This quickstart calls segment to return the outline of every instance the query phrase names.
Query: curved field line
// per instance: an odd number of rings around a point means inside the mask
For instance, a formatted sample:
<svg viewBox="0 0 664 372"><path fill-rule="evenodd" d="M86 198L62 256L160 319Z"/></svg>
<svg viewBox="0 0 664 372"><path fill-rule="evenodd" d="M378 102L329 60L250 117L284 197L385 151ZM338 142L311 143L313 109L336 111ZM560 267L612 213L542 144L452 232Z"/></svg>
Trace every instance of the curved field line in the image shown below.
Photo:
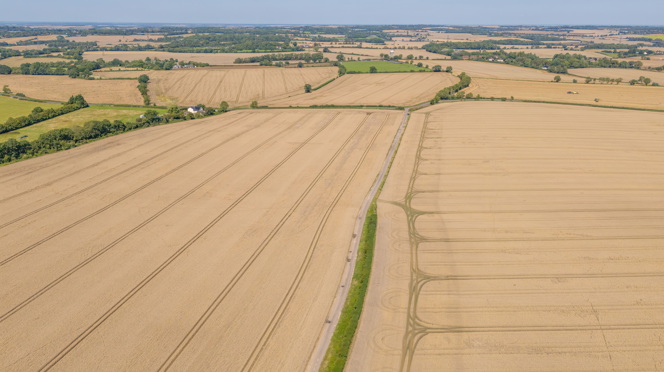
<svg viewBox="0 0 664 372"><path fill-rule="evenodd" d="M360 169L379 135L390 117L389 113L385 118L376 132L371 139L361 157L324 214L311 241L295 278L291 284L286 295L282 301L273 317L261 336L257 344L242 368L243 371L252 369L264 350L265 346L276 330L302 281L305 274L310 264L313 254L328 220L337 205Z"/></svg>
<svg viewBox="0 0 664 372"><path fill-rule="evenodd" d="M172 263L199 239L204 235L257 188L300 150L332 123L339 115L337 112L331 119L286 156L243 194L199 231L167 259L128 292L109 309L90 325L73 340L38 370L42 371L46 371L54 367L57 363L82 342L126 303Z"/></svg>
<svg viewBox="0 0 664 372"><path fill-rule="evenodd" d="M103 207L74 222L31 245L8 257L0 261L0 267L8 263L47 241L63 233L85 221L109 209L164 178L219 147L224 143L220 143L200 153L187 161L151 180ZM126 172L164 153L172 150L187 143L186 141L171 148L121 172L98 182L88 187L78 191L45 206L37 209L11 221L1 226L0 228L8 226L18 221L36 213L44 210L63 201L70 199L118 175ZM223 126L214 128L203 135L213 132L222 130L243 118L241 117L236 120L230 122Z"/></svg>
<svg viewBox="0 0 664 372"><path fill-rule="evenodd" d="M294 126L293 124L270 137L253 148L249 150L229 164L200 183L162 209L151 216L109 244L105 246L93 255L89 257L58 277L29 297L21 302L5 313L0 316L0 323L4 321L23 308L79 270L102 255L153 221L179 203L232 167L263 146L276 138ZM224 144L236 138L249 132L248 131L229 138L220 144Z"/></svg>
<svg viewBox="0 0 664 372"><path fill-rule="evenodd" d="M215 298L198 320L176 347L169 355L159 368L159 371L164 371L169 369L216 310L235 286L280 230L320 180L327 170L343 151L371 115L367 115L320 171L295 202L283 216L274 228L270 232L230 281Z"/></svg>

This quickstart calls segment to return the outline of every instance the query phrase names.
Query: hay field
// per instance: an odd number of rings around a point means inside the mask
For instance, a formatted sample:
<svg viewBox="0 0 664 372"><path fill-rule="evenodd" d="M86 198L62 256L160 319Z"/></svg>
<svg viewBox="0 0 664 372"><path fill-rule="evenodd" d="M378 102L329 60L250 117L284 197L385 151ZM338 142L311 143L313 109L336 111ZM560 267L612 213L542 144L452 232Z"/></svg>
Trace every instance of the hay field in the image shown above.
<svg viewBox="0 0 664 372"><path fill-rule="evenodd" d="M211 65L232 65L236 58L242 58L263 55L267 53L180 53L149 51L94 51L92 52L84 52L83 57L87 60L95 60L101 58L106 61L110 61L116 58L123 61L128 60L135 60L144 59L148 57L152 58L167 59L171 58L187 62L191 61L198 62L207 63Z"/></svg>
<svg viewBox="0 0 664 372"><path fill-rule="evenodd" d="M551 81L556 75L560 75L563 81L572 81L574 77L563 74L554 74L547 71L498 63L471 61L450 60L448 61L442 61L439 63L444 69L448 66L452 66L454 75L464 72L474 78L488 78L518 80L528 80Z"/></svg>
<svg viewBox="0 0 664 372"><path fill-rule="evenodd" d="M154 45L164 44L164 43L152 41L162 37L162 34L138 34L136 35L99 35L77 36L67 37L67 40L78 42L96 42L100 46L113 46L121 44L136 45L145 45L149 44ZM136 39L142 41L133 41Z"/></svg>
<svg viewBox="0 0 664 372"><path fill-rule="evenodd" d="M258 65L258 63L243 64L239 65L234 63L235 59L251 57L275 53L181 53L150 51L95 51L91 52L84 52L83 57L87 60L95 60L101 58L106 61L110 61L116 58L122 60L132 60L145 59L146 57L164 59L169 59L171 58L186 62L192 61L197 62L207 63L211 65L233 65L238 66L245 65ZM336 54L330 53L323 53L325 57L335 60ZM307 52L313 53L313 50L308 50Z"/></svg>
<svg viewBox="0 0 664 372"><path fill-rule="evenodd" d="M59 104L44 103L28 101L16 99L10 97L0 96L0 124L4 123L8 118L12 117L17 118L17 117L29 115L35 107L40 107L44 109L60 107Z"/></svg>
<svg viewBox="0 0 664 372"><path fill-rule="evenodd" d="M308 110L238 111L210 118L145 129L117 136L71 150L0 167L0 333L0 370L58 370L75 371L108 370L197 370L238 371L303 370L324 324L344 269L358 211L386 156L402 116L400 112Z"/></svg>
<svg viewBox="0 0 664 372"><path fill-rule="evenodd" d="M322 68L257 68L241 69L237 68L229 69L196 69L165 71L154 71L147 73L150 77L149 90L153 102L165 105L194 105L200 103L217 106L222 101L226 101L232 106L248 105L252 100L258 100L260 104L265 99L304 92L304 84L310 84L315 87L337 76L337 67L324 67Z"/></svg>
<svg viewBox="0 0 664 372"><path fill-rule="evenodd" d="M55 62L69 62L74 60L69 59L54 57L47 57L31 58L27 58L18 56L16 57L11 57L3 59L0 59L0 64L5 65L11 67L18 67L24 63L33 63L40 62L44 63Z"/></svg>
<svg viewBox="0 0 664 372"><path fill-rule="evenodd" d="M649 78L654 82L664 85L664 72L651 71L632 69L606 68L581 68L579 69L570 69L567 71L571 74L586 77L601 78L599 77L618 78L622 78L624 83L628 83L632 79L638 79L642 76Z"/></svg>
<svg viewBox="0 0 664 372"><path fill-rule="evenodd" d="M664 87L618 85L584 84L579 77L577 84L571 83L534 82L488 79L479 78L473 80L470 87L464 90L468 93L479 94L483 97L504 97L508 98L512 96L516 99L586 104L596 104L606 106L627 107L664 110ZM568 94L569 91L574 91L579 94ZM596 97L599 101L595 102Z"/></svg>
<svg viewBox="0 0 664 372"><path fill-rule="evenodd" d="M77 79L73 79L66 76L8 75L0 75L0 86L8 85L14 93L20 92L31 98L59 101L67 101L71 95L82 94L89 103L124 104L143 105L143 100L137 88L137 82L133 80L109 80L101 81Z"/></svg>
<svg viewBox="0 0 664 372"><path fill-rule="evenodd" d="M266 101L266 105L279 107L296 106L305 107L313 105L384 105L401 106L418 104L432 99L437 92L444 87L454 85L459 79L447 73L422 73L392 73L354 74L342 76L333 82L318 90L308 94L299 94L291 97L275 99Z"/></svg>
<svg viewBox="0 0 664 372"><path fill-rule="evenodd" d="M620 371L653 370L664 364L661 341L664 324L664 250L664 150L663 113L539 104L488 102L465 102L439 105L414 113L379 201L377 243L369 291L346 371Z"/></svg>

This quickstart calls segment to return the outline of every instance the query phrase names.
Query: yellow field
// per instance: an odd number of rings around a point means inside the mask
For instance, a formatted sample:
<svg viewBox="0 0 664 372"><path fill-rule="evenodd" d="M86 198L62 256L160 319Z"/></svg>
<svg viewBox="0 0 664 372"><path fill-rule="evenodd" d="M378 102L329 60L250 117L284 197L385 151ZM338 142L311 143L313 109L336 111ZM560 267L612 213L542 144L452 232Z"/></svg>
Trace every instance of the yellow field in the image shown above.
<svg viewBox="0 0 664 372"><path fill-rule="evenodd" d="M439 63L444 69L448 66L452 66L454 75L464 72L474 78L488 78L518 80L528 80L551 81L556 75L560 75L563 81L572 81L575 77L570 76L563 74L555 74L542 70L509 65L500 63L495 63L472 61L449 60Z"/></svg>
<svg viewBox="0 0 664 372"><path fill-rule="evenodd" d="M0 334L0 371L19 371L46 369L73 371L159 370L159 366L181 371L304 370L334 298L345 265L359 208L384 161L403 113L397 112L310 110L267 110L234 112L205 119L145 129L102 140L81 147L0 168Z"/></svg>
<svg viewBox="0 0 664 372"><path fill-rule="evenodd" d="M464 90L468 93L479 94L483 97L509 98L512 96L516 99L586 104L596 104L606 106L641 108L664 110L664 88L648 86L610 85L575 83L532 82L490 79L477 78L472 80L470 87ZM570 90L579 94L567 94ZM596 97L599 101L595 102Z"/></svg>
<svg viewBox="0 0 664 372"><path fill-rule="evenodd" d="M388 105L397 106L412 105L431 100L440 89L458 83L458 78L446 73L376 73L374 74L357 74L345 75L326 86L314 92L307 94L302 93L294 96L266 101L266 105L279 107L296 106L304 107L314 105Z"/></svg>
<svg viewBox="0 0 664 372"><path fill-rule="evenodd" d="M580 69L570 69L567 71L571 74L586 77L601 78L599 77L618 78L623 78L623 83L627 83L633 79L637 80L642 76L649 78L654 82L664 85L664 72L649 71L633 69L605 68L584 68Z"/></svg>
<svg viewBox="0 0 664 372"><path fill-rule="evenodd" d="M197 62L207 63L211 65L232 65L236 58L242 58L263 55L266 53L176 53L166 52L144 51L100 51L98 52L84 52L83 57L87 60L95 60L101 58L106 61L110 61L116 58L123 61L128 60L142 60L148 57L152 58L167 59L171 58L186 62L192 61Z"/></svg>
<svg viewBox="0 0 664 372"><path fill-rule="evenodd" d="M200 103L208 105L218 106L221 101L226 101L232 106L246 105L255 99L261 103L265 99L303 92L305 84L310 84L314 87L334 78L337 74L337 67L325 67L323 68L266 68L196 69L146 72L150 77L149 89L152 101L162 105L194 105ZM124 72L120 74L128 74L131 72Z"/></svg>
<svg viewBox="0 0 664 372"><path fill-rule="evenodd" d="M155 41L133 41L136 40L153 40L161 38L163 34L140 34L136 35L99 35L79 36L67 37L67 40L78 42L96 42L100 46L112 46L120 44L139 45L147 45L145 44L158 45L163 43L153 42Z"/></svg>
<svg viewBox="0 0 664 372"><path fill-rule="evenodd" d="M378 203L378 231L372 274L362 318L345 371L495 371L616 371L655 370L664 365L661 341L664 318L664 249L664 150L663 113L539 104L491 102L469 102L436 105L413 114Z"/></svg>
<svg viewBox="0 0 664 372"><path fill-rule="evenodd" d="M40 62L44 63L53 62L69 62L73 60L55 57L42 57L36 58L14 57L8 57L10 58L0 59L0 64L5 65L11 67L17 67L24 63L31 63Z"/></svg>
<svg viewBox="0 0 664 372"><path fill-rule="evenodd" d="M66 76L8 75L0 75L0 86L8 85L14 93L22 93L29 97L46 100L67 101L71 95L82 94L89 103L106 103L143 105L143 100L137 88L137 82L133 80L107 80L97 81L93 80L73 79Z"/></svg>

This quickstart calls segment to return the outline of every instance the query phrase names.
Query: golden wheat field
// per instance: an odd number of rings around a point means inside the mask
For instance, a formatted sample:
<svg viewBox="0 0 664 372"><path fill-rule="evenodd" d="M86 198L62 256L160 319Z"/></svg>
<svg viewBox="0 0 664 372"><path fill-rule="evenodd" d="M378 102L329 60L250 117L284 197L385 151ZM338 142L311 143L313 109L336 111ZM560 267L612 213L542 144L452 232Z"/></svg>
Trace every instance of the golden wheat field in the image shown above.
<svg viewBox="0 0 664 372"><path fill-rule="evenodd" d="M307 94L300 94L289 97L270 100L266 101L266 105L279 107L298 106L304 107L314 105L389 105L396 106L413 105L431 100L440 89L458 83L458 78L446 73L375 73L373 74L351 74L342 76L333 82L318 90Z"/></svg>
<svg viewBox="0 0 664 372"><path fill-rule="evenodd" d="M617 78L623 78L623 83L627 83L631 80L634 79L638 80L641 76L649 78L654 82L664 85L664 72L651 71L634 69L604 68L582 68L580 69L570 69L567 71L571 74L584 77L601 78L603 77L616 79Z"/></svg>
<svg viewBox="0 0 664 372"><path fill-rule="evenodd" d="M84 52L83 57L88 60L96 60L100 58L106 61L110 61L117 58L123 61L128 60L143 60L148 57L153 59L156 58L164 60L169 59L176 59L185 62L190 62L188 61L207 63L211 65L232 65L235 59L263 55L266 53L180 53L149 51L93 51L93 52Z"/></svg>
<svg viewBox="0 0 664 372"><path fill-rule="evenodd" d="M304 84L310 84L315 87L337 76L337 68L333 67L311 68L272 68L188 69L168 71L154 71L146 72L150 77L149 89L152 101L162 105L193 105L201 103L208 105L218 106L221 101L226 101L232 106L246 105L255 100L261 103L265 100L276 97L304 92Z"/></svg>
<svg viewBox="0 0 664 372"><path fill-rule="evenodd" d="M664 364L661 342L664 300L664 250L664 150L663 113L540 104L492 102L446 103L414 112L378 203L377 247L366 302L346 371L603 371L652 370Z"/></svg>
<svg viewBox="0 0 664 372"><path fill-rule="evenodd" d="M664 110L664 88L649 86L610 85L600 84L586 84L582 82L576 83L563 83L503 80L477 78L472 81L470 87L464 90L468 93L478 94L485 98L511 98L528 100L583 104L593 104L605 106L625 107Z"/></svg>
<svg viewBox="0 0 664 372"><path fill-rule="evenodd" d="M0 168L0 332L0 371L49 370L83 371L100 370L150 370L155 369L237 371L303 370L324 324L348 257L353 229L362 203L384 161L402 116L400 112L317 110L268 110L234 112L214 117L131 132L73 149Z"/></svg>
<svg viewBox="0 0 664 372"><path fill-rule="evenodd" d="M73 79L67 76L25 75L0 75L0 86L8 85L14 93L22 93L29 97L38 99L60 101L67 101L71 95L82 94L89 103L122 104L142 105L143 100L137 88L137 80L95 80Z"/></svg>
<svg viewBox="0 0 664 372"><path fill-rule="evenodd" d="M562 81L572 81L575 77L563 74L555 74L542 70L509 65L501 63L495 63L472 61L449 60L438 63L445 69L447 66L451 66L455 75L464 72L473 78L487 78L517 80L527 80L550 81L557 75L561 76Z"/></svg>

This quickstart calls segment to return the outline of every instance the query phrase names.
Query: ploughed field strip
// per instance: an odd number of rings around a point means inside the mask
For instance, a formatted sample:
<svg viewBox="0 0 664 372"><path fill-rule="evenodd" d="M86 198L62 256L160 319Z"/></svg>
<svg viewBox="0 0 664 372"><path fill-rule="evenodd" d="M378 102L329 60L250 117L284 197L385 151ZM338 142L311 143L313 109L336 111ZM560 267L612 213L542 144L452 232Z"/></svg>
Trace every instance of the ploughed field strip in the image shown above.
<svg viewBox="0 0 664 372"><path fill-rule="evenodd" d="M402 116L399 112L308 110L237 111L216 117L136 131L77 148L0 168L0 370L234 370L302 370L308 361L338 288L359 208L385 158Z"/></svg>
<svg viewBox="0 0 664 372"><path fill-rule="evenodd" d="M664 366L664 355L661 338L664 333L664 139L664 114L558 105L488 102L470 102L439 105L414 113L379 202L376 255L365 310L347 369L351 371L616 371L655 370Z"/></svg>

